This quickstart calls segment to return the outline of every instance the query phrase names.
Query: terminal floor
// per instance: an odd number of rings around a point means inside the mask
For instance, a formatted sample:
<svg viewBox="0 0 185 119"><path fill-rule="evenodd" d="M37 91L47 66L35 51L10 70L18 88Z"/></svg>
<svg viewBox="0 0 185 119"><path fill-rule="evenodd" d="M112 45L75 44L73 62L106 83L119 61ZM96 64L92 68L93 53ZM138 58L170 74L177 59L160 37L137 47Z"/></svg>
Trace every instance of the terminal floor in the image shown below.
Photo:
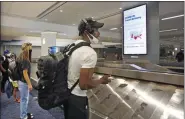
<svg viewBox="0 0 185 119"><path fill-rule="evenodd" d="M32 113L33 113L34 117L34 119L64 119L63 112L59 107L51 109L52 110L44 110L39 106L36 97L35 99L36 93L36 92L34 89L30 94L29 106L28 111ZM3 119L21 119L19 118L20 108L20 104L15 102L14 101L12 96L10 99L8 99L6 94L4 93L5 94L1 94L1 114L0 112L1 117L0 118Z"/></svg>

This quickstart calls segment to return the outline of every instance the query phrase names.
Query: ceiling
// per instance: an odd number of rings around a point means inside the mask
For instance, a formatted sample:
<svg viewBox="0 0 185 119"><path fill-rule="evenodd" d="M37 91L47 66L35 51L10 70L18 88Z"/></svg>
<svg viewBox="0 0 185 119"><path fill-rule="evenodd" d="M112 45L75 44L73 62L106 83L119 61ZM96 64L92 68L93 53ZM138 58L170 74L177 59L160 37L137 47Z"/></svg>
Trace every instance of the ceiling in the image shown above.
<svg viewBox="0 0 185 119"><path fill-rule="evenodd" d="M35 19L38 15L51 6L54 5L55 2L1 2L1 14L6 14L14 16L25 17L31 19Z"/></svg>
<svg viewBox="0 0 185 119"><path fill-rule="evenodd" d="M78 24L81 19L84 18L91 17L96 18L94 19L104 16L102 15L106 15L119 11L119 9L121 6L121 2L66 2L66 3L62 5L58 8L56 9L52 12L41 18L39 19L48 19L48 22L53 22L53 23L69 25ZM64 12L60 12L61 9ZM106 6L107 7L102 7L102 6Z"/></svg>
<svg viewBox="0 0 185 119"><path fill-rule="evenodd" d="M25 29L12 27L2 27L1 25L1 34L4 34L2 35L4 36L1 35L1 38L3 38L3 40L8 40L12 39L11 40L15 38L15 37L24 36L31 36L40 37L41 35L41 31L33 31L29 29ZM60 38L67 39L68 37L69 36L65 36L63 35L57 34L57 37L55 38Z"/></svg>
<svg viewBox="0 0 185 119"><path fill-rule="evenodd" d="M138 3L139 2L1 2L1 14L2 14L30 19L41 21L48 22L65 25L76 26L82 18L91 17L104 23L106 25L101 29L104 31L110 31L111 28L119 28L116 30L110 32L121 32L122 21L121 18L121 11L120 6L123 9ZM161 38L164 39L169 39L173 40L174 37L177 37L182 38L184 35L183 31L184 23L184 17L173 19L164 21L160 20L160 30L177 29L179 30L175 31L167 32L160 33ZM184 14L184 2L159 2L159 13L160 19L161 19L165 17L170 17L176 15ZM28 35L36 36L40 35L40 32L36 33L30 33L29 30L25 29L11 28L12 27L7 28L3 27L2 26L1 35L15 37L13 36Z"/></svg>

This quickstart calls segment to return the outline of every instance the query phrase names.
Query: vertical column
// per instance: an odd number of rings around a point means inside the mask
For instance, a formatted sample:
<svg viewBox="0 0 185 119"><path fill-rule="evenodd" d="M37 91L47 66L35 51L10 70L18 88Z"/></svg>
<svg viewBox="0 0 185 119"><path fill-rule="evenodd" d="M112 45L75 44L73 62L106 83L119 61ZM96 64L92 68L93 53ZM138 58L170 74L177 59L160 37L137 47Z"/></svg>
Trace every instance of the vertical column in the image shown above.
<svg viewBox="0 0 185 119"><path fill-rule="evenodd" d="M160 51L160 42L159 38L160 40L159 27L159 2L148 2L147 7L147 23L148 21L147 27L148 37L147 35L148 42L147 40L148 44L147 42L148 53L146 57L149 60L153 63L157 64L159 63Z"/></svg>
<svg viewBox="0 0 185 119"><path fill-rule="evenodd" d="M41 35L41 56L49 55L48 54L48 47L55 46L56 46L56 38L57 32L42 32Z"/></svg>
<svg viewBox="0 0 185 119"><path fill-rule="evenodd" d="M127 7L129 8L140 5L145 4L147 4L147 54L145 55L133 55L135 56L129 55L123 55L123 57L126 61L126 59L132 60L130 59L137 60L139 59L144 60L148 60L153 63L156 64L160 63L159 62L160 49L159 32L159 2L131 2L134 3L130 6ZM123 5L124 7L124 4Z"/></svg>

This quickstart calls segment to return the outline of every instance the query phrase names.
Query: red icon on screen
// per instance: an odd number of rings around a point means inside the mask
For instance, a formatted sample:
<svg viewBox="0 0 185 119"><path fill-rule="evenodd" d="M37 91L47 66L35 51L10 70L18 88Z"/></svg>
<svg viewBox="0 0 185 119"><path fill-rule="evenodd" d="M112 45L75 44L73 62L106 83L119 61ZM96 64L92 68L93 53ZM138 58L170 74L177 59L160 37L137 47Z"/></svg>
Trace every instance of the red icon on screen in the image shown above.
<svg viewBox="0 0 185 119"><path fill-rule="evenodd" d="M142 34L137 35L131 34L131 38L135 40L139 39L137 38L143 39L141 38Z"/></svg>
<svg viewBox="0 0 185 119"><path fill-rule="evenodd" d="M130 36L131 40L137 40L142 39L142 34L143 36L142 31L143 30L138 30L134 31L130 31Z"/></svg>

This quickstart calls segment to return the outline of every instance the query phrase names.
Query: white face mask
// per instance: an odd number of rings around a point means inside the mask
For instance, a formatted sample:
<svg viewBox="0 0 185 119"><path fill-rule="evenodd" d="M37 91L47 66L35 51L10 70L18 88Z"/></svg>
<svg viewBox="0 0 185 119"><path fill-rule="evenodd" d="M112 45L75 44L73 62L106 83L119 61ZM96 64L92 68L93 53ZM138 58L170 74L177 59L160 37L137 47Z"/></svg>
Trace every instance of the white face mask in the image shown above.
<svg viewBox="0 0 185 119"><path fill-rule="evenodd" d="M99 40L91 34L90 34L93 38L92 39L87 35L89 39L92 44L98 44L99 42Z"/></svg>

